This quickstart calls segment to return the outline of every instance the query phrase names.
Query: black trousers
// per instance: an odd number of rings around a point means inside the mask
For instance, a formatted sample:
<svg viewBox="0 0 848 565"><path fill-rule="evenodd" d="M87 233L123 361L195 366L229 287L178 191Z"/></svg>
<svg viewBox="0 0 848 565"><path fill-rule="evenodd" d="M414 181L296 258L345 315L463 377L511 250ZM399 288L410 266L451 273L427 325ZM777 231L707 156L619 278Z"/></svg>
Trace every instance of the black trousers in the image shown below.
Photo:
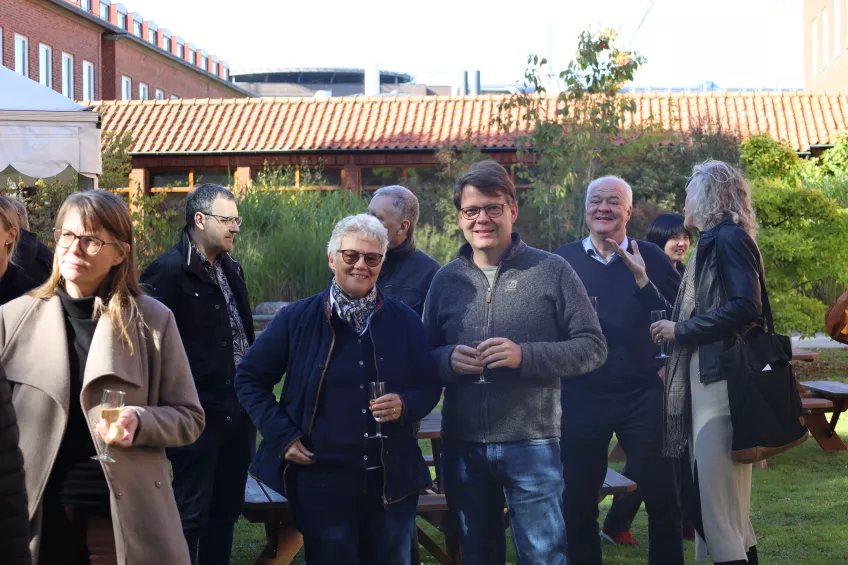
<svg viewBox="0 0 848 565"><path fill-rule="evenodd" d="M227 416L219 413L207 412L204 431L195 443L187 446L166 450L174 471L173 488L182 523L183 531L187 541L192 565L197 562L201 565L229 565L235 524L239 517L243 506L247 471L255 451L256 432L246 413L240 411L234 416Z"/></svg>
<svg viewBox="0 0 848 565"><path fill-rule="evenodd" d="M671 459L662 456L663 387L658 377L655 383L647 379L643 387L623 391L584 387L580 382L563 379L562 396L562 428L561 453L565 485L564 504L569 563L584 565L601 565L602 561L597 522L599 513L597 496L605 478L609 442L615 432L627 456L632 479L636 481L645 501L649 522L649 565L683 565L683 555L677 487Z"/></svg>
<svg viewBox="0 0 848 565"><path fill-rule="evenodd" d="M625 532L630 531L632 523L643 501L642 491L637 488L636 492L616 494L604 522L604 529L608 532ZM676 475L678 487L678 493L682 515L681 525L684 532L694 530L695 526L688 510L692 505L691 499L695 494L695 489L692 477L691 464L687 458L674 459L673 464ZM622 473L626 477L633 479L627 463Z"/></svg>

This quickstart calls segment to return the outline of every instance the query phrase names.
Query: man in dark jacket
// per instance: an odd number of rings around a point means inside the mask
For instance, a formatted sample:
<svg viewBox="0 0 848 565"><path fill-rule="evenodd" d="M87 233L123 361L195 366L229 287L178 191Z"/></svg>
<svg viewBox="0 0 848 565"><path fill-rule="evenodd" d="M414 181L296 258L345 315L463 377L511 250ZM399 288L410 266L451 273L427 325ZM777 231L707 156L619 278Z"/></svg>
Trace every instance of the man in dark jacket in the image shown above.
<svg viewBox="0 0 848 565"><path fill-rule="evenodd" d="M586 239L563 246L555 252L571 264L589 294L597 297L598 315L608 349L607 361L603 366L581 376L562 380L562 459L565 484L564 506L570 562L585 565L602 565L601 550L597 524L598 511L597 496L605 478L609 442L614 432L628 457L628 472L643 495L649 519L649 564L654 565L682 565L683 559L679 508L671 460L662 456L663 385L659 373L664 360L656 358L661 349L652 342L649 329L654 300L650 288L640 289L627 265L616 254L622 250L640 251L651 280L670 303L674 302L681 279L665 252L652 243L628 239L625 228L632 212L632 191L625 181L616 177L603 177L592 182L587 189L586 222L591 234Z"/></svg>
<svg viewBox="0 0 848 565"><path fill-rule="evenodd" d="M493 161L480 162L458 180L453 199L467 244L461 248L458 258L441 268L432 283L425 307L424 322L445 392L442 414L443 479L448 505L456 521L464 563L474 565L506 562L503 517L504 501L508 503L517 560L525 565L565 565L566 538L562 510L563 483L560 456L560 378L587 373L602 365L607 355L600 327L582 284L566 261L556 255L529 247L511 230L518 212L514 185L505 169Z"/></svg>
<svg viewBox="0 0 848 565"><path fill-rule="evenodd" d="M235 523L241 513L248 467L255 447L255 429L239 403L234 386L236 367L254 339L253 322L242 269L229 255L242 219L238 214L235 196L228 189L212 184L200 184L188 195L186 205L186 228L178 244L155 261L144 271L141 280L150 294L161 301L173 311L188 358L201 403L206 413L206 426L198 440L190 446L167 450L174 474L173 486L193 564L198 553L200 565L229 564Z"/></svg>
<svg viewBox="0 0 848 565"><path fill-rule="evenodd" d="M29 547L29 521L23 457L18 445L19 433L12 398L11 388L5 376L0 376L0 493L0 555L4 564L13 565L32 565Z"/></svg>
<svg viewBox="0 0 848 565"><path fill-rule="evenodd" d="M14 254L11 260L23 269L25 274L39 286L46 281L52 272L53 258L53 253L48 246L38 240L37 235L29 230L30 226L26 207L18 200L11 198L10 200L14 205L17 212L20 230L20 238Z"/></svg>
<svg viewBox="0 0 848 565"><path fill-rule="evenodd" d="M414 239L414 232L419 216L419 205L417 197L409 190L402 186L396 185L382 188L376 191L368 207L367 213L379 219L389 233L389 247L376 285L384 295L399 300L411 308L421 317L425 299L433 277L440 267L439 263L417 248Z"/></svg>

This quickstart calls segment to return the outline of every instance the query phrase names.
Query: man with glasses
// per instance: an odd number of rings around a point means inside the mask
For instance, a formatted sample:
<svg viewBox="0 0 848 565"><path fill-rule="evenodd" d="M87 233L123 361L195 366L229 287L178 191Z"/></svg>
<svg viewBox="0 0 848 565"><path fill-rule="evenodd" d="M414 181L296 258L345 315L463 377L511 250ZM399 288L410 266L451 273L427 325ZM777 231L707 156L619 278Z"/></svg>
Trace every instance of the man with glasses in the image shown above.
<svg viewBox="0 0 848 565"><path fill-rule="evenodd" d="M564 258L527 246L512 229L518 213L514 185L505 169L494 161L482 161L459 179L454 188L454 202L466 243L455 260L441 268L433 280L424 308L424 323L445 392L442 413L442 480L449 508L457 524L464 564L483 565L506 562L503 510L507 503L517 561L526 565L565 565L566 537L562 511L563 480L559 446L560 426L560 378L583 374L602 365L607 355L603 335L582 283Z"/></svg>
<svg viewBox="0 0 848 565"><path fill-rule="evenodd" d="M179 243L151 264L142 275L141 280L150 294L168 306L174 313L202 405L206 413L206 428L193 445L167 450L173 469L173 487L193 565L199 555L199 565L229 564L235 523L241 512L248 469L255 447L255 429L239 403L234 386L236 367L254 339L253 322L242 268L229 255L242 222L234 194L222 186L201 183L189 193L186 203L186 226Z"/></svg>

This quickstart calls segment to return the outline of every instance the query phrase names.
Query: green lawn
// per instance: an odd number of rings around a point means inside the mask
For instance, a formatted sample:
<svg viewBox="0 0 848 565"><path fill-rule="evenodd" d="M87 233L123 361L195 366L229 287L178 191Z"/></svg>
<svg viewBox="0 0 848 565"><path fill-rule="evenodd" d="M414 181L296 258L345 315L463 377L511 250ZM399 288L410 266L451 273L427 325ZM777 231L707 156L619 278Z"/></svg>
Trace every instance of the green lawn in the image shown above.
<svg viewBox="0 0 848 565"><path fill-rule="evenodd" d="M754 469L752 500L752 521L759 540L759 554L762 562L771 565L795 565L799 563L825 565L848 562L848 452L823 452L814 440L810 439L801 446L769 460L767 470ZM822 358L814 363L796 365L799 380L848 380L848 350L821 350ZM634 565L647 563L647 521L644 511L640 511L633 525L632 533L641 544L635 548L604 545L604 560L606 565ZM242 518L238 525L232 564L250 565L263 546L264 532L262 525L250 525ZM694 564L694 543L686 542L686 564ZM836 430L848 442L848 418L841 421ZM436 564L422 547L422 563ZM601 520L609 506L611 499L607 498L601 505ZM510 565L514 564L514 555L510 552ZM300 555L294 563L303 564Z"/></svg>

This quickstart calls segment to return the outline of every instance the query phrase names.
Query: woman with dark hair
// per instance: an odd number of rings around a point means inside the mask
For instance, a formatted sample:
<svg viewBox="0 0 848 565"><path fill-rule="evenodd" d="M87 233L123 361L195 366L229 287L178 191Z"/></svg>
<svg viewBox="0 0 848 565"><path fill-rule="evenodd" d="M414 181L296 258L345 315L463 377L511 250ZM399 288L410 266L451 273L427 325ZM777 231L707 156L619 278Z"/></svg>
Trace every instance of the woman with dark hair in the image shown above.
<svg viewBox="0 0 848 565"><path fill-rule="evenodd" d="M70 194L58 211L54 232L56 251L51 276L42 286L0 308L0 365L15 392L12 397L20 429L20 448L23 454L30 526L30 547L35 565L122 565L148 563L189 565L189 556L170 482L165 448L186 445L196 440L204 427L204 417L173 314L157 300L143 295L139 286L131 214L124 200L110 191L94 190ZM124 404L110 415L101 409L105 390L123 392Z"/></svg>
<svg viewBox="0 0 848 565"><path fill-rule="evenodd" d="M681 214L669 213L657 215L648 226L646 240L655 244L664 250L682 276L685 270L685 266L682 261L691 244L691 231L684 226L684 218Z"/></svg>

